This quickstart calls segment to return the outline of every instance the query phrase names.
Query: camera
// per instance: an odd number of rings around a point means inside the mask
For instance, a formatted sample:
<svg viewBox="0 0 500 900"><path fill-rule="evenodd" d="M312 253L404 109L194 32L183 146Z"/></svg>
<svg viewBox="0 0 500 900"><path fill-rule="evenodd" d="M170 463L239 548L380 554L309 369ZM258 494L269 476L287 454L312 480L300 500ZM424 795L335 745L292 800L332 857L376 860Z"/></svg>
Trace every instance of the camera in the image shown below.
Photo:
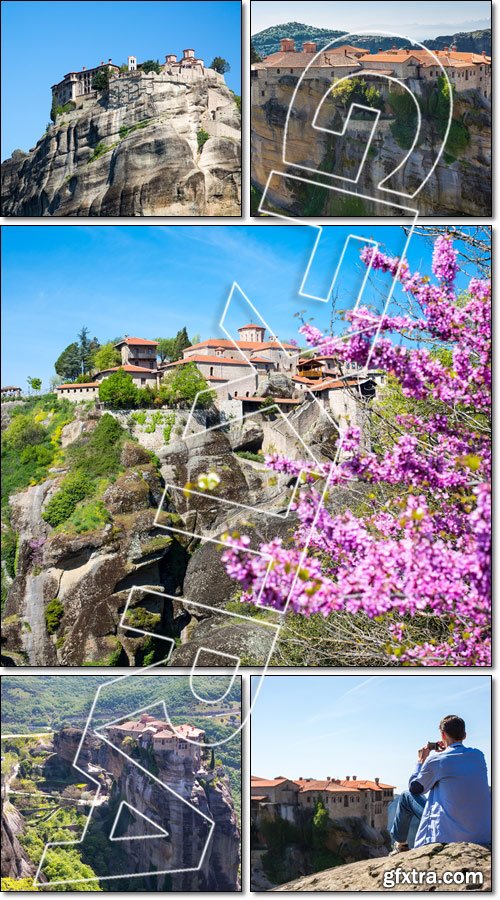
<svg viewBox="0 0 500 900"><path fill-rule="evenodd" d="M430 750L437 751L441 748L439 742L430 742L430 740L427 744L428 749Z"/></svg>

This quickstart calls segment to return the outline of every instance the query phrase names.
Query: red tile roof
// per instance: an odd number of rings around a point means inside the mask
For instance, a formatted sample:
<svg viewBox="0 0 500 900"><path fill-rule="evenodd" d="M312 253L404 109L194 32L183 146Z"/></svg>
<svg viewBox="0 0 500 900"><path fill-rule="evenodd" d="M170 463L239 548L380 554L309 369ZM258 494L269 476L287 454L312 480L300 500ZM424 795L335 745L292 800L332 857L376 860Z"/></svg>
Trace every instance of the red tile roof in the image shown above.
<svg viewBox="0 0 500 900"><path fill-rule="evenodd" d="M132 345L137 345L144 346L142 345L153 346L157 346L159 342L140 338L132 337L127 337L115 344L116 348L123 344Z"/></svg>
<svg viewBox="0 0 500 900"><path fill-rule="evenodd" d="M64 384L57 386L57 390L63 390L61 389L80 387L80 388L99 387L99 382L89 382L87 383L70 383Z"/></svg>
<svg viewBox="0 0 500 900"><path fill-rule="evenodd" d="M232 357L225 357L207 354L194 354L190 356L180 360L165 364L164 368L169 368L174 366L186 364L190 362L204 363L212 363L243 366L250 367L249 363L242 357L239 360Z"/></svg>
<svg viewBox="0 0 500 900"><path fill-rule="evenodd" d="M142 367L126 364L121 366L111 367L100 371L98 374L103 374L104 372L108 372L117 371L121 369L125 371L130 373L134 372L143 374L147 373L156 377L156 370L151 369L147 367Z"/></svg>
<svg viewBox="0 0 500 900"><path fill-rule="evenodd" d="M282 341L279 343L276 341L237 341L233 343L231 340L217 338L215 339L209 339L190 346L185 350L188 351L201 347L222 348L230 348L234 349L235 343L240 349L247 350L278 349L284 348L287 349L298 350L293 344Z"/></svg>
<svg viewBox="0 0 500 900"><path fill-rule="evenodd" d="M386 789L395 789L395 786L381 783L377 784L375 781L367 780L355 780L351 779L348 781L344 780L340 782L342 786L353 786L360 789L369 789L374 791L378 791Z"/></svg>
<svg viewBox="0 0 500 900"><path fill-rule="evenodd" d="M237 329L239 331L237 332L251 328L256 328L265 332L266 329L265 326L253 323L250 323Z"/></svg>
<svg viewBox="0 0 500 900"><path fill-rule="evenodd" d="M289 779L283 777L279 777L275 779L262 779L257 777L251 776L251 786L256 787L275 787L279 785L288 781Z"/></svg>
<svg viewBox="0 0 500 900"><path fill-rule="evenodd" d="M314 57L314 53L303 51L278 51L270 55L260 62L251 66L254 70L278 67L289 68L306 68ZM357 60L352 58L341 52L331 49L320 54L314 61L313 68L319 67L324 68L346 67L357 69L361 68Z"/></svg>

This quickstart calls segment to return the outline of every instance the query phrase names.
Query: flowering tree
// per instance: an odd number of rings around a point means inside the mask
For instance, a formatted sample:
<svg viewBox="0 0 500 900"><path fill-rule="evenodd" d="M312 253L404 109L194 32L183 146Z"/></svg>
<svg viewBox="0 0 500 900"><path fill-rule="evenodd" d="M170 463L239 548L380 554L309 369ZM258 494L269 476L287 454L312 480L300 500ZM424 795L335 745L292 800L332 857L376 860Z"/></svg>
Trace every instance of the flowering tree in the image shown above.
<svg viewBox="0 0 500 900"><path fill-rule="evenodd" d="M277 539L260 547L266 558L243 552L250 542L246 536L234 536L223 557L228 572L242 584L246 603L260 595L259 603L277 609L327 616L334 611L362 615L387 625L386 661L396 665L490 665L490 408L491 392L490 281L473 277L465 293L457 293L458 253L448 235L439 235L434 244L432 270L435 279L410 271L406 263L366 246L360 255L364 264L396 276L418 315L379 316L364 307L349 315L348 332L341 337L324 336L309 323L301 328L309 344L324 355L335 355L339 361L382 370L401 398L400 409L374 450L362 452L359 429L350 425L341 438L339 462L313 466L272 455L266 461L273 470L301 476L302 484L294 507L300 523L292 548ZM350 510L335 515L329 508L329 495L351 483L369 485L364 512L357 516ZM421 639L415 640L415 621L421 625ZM393 340L397 333L405 340Z"/></svg>

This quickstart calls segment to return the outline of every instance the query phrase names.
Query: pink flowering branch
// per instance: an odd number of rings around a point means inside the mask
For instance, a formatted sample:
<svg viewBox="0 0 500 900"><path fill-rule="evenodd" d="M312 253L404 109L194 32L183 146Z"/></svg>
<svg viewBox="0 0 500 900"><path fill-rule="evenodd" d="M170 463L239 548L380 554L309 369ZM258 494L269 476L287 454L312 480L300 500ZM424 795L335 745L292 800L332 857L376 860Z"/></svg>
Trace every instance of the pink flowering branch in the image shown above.
<svg viewBox="0 0 500 900"><path fill-rule="evenodd" d="M300 329L318 353L363 366L371 355L371 365L396 378L404 396L416 402L415 412L394 416L391 444L379 452L362 452L359 429L350 426L342 437L340 462L317 465L270 456L265 460L270 468L298 478L300 486L293 508L300 522L291 548L277 539L261 547L264 557L246 553L248 538L236 538L222 556L228 572L244 587L243 602L255 602L279 610L289 609L307 616L316 613L326 616L337 611L386 618L393 645L388 659L408 665L489 665L491 660L490 438L489 421L491 374L491 287L484 279L471 279L465 298L456 296L457 252L446 235L435 241L432 266L434 280L409 271L408 265L366 246L360 256L365 265L397 275L403 289L414 297L421 312L419 318L378 316L364 308L351 315L347 334L341 337L324 336L310 323ZM329 492L355 482L374 486L365 513L357 518L350 510L335 516L321 500L326 478ZM417 644L408 637L407 623L420 620L424 625L439 620L447 624L447 639L427 637ZM393 343L386 332L427 336L438 346L446 348L447 354ZM381 506L378 486L389 496Z"/></svg>

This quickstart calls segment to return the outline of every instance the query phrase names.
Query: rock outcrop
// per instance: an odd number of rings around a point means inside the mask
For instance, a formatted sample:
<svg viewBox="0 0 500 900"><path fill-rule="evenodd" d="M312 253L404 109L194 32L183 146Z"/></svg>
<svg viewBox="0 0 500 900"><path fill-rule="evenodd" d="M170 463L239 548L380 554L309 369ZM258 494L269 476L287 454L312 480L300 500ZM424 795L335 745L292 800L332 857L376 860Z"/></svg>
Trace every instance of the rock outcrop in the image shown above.
<svg viewBox="0 0 500 900"><path fill-rule="evenodd" d="M18 835L24 832L24 821L20 812L8 801L6 791L6 781L2 777L1 796L1 877L18 879L31 877L35 874L36 868L22 847L18 839Z"/></svg>
<svg viewBox="0 0 500 900"><path fill-rule="evenodd" d="M77 108L59 115L30 152L15 151L2 165L2 215L12 216L239 216L241 202L240 115L233 95L224 82L223 76L207 68L202 79L185 82L166 74L128 74L112 81L108 92L100 98L94 94L76 100Z"/></svg>
<svg viewBox="0 0 500 900"><path fill-rule="evenodd" d="M276 887L274 891L310 892L365 891L438 891L491 891L491 852L477 844L457 843L453 844L430 844L390 858L357 862L316 873ZM406 884L401 877L398 883L395 879L395 869L400 869L409 879L414 878L412 872L421 873L421 883L410 880ZM457 880L450 884L442 883L443 873L454 873ZM466 882L469 873L480 873L482 883Z"/></svg>
<svg viewBox="0 0 500 900"><path fill-rule="evenodd" d="M151 890L208 891L235 891L239 888L238 875L240 860L240 832L229 781L223 767L219 766L215 772L195 771L183 761L163 761L161 754L155 754L145 765L147 769L155 766L155 779L151 779L147 774L95 735L86 737L78 763L85 771L90 765L91 775L103 784L104 801L96 810L95 824L88 829L96 828L107 834L122 800L158 823L168 823L169 844L160 843L155 847L148 841L131 840L127 847L127 872L138 872L195 867L208 835L208 821L197 815L196 810L215 823L203 864L199 870L157 876L149 886ZM54 738L55 757L50 760L50 770L71 773L71 768L81 737L81 729L64 727ZM119 874L122 863L118 854L112 865L117 864L115 874ZM188 803L183 803L165 789L164 784ZM87 860L92 866L92 854ZM83 843L82 848L85 855L86 847ZM130 890L135 885L131 879Z"/></svg>
<svg viewBox="0 0 500 900"><path fill-rule="evenodd" d="M283 166L283 141L287 115L298 80L296 76L284 75L267 100L252 104L251 138L252 182L259 192L265 188L271 170L284 171L318 182L322 180L333 187L348 188L351 193L345 196L295 181L274 181L269 187L268 202L275 209L299 215L326 215L383 216L400 214L397 207L392 208L353 195L376 196L397 204L399 196L377 191L375 186L402 164L386 186L409 195L420 186L442 142L436 122L423 120L422 136L408 160L403 163L410 145L391 130L396 118L381 118L356 185L343 183L337 179L349 179L360 169L367 142L367 121L352 119L348 138L333 139L332 135L312 130L310 126L327 89L327 82L320 78L304 81L299 98L290 113L286 150L287 166ZM419 209L420 216L457 215L491 215L491 104L474 90L454 95L454 134L461 133L464 142L455 148L450 140L432 175L413 201L402 204ZM343 123L339 114L331 122L325 113L325 120L318 123L322 128L341 128ZM423 90L420 82L412 82L410 87L418 97ZM310 167L315 175L293 167L293 162ZM335 173L336 179L322 178L321 172ZM384 95L384 86L376 80L373 85Z"/></svg>

